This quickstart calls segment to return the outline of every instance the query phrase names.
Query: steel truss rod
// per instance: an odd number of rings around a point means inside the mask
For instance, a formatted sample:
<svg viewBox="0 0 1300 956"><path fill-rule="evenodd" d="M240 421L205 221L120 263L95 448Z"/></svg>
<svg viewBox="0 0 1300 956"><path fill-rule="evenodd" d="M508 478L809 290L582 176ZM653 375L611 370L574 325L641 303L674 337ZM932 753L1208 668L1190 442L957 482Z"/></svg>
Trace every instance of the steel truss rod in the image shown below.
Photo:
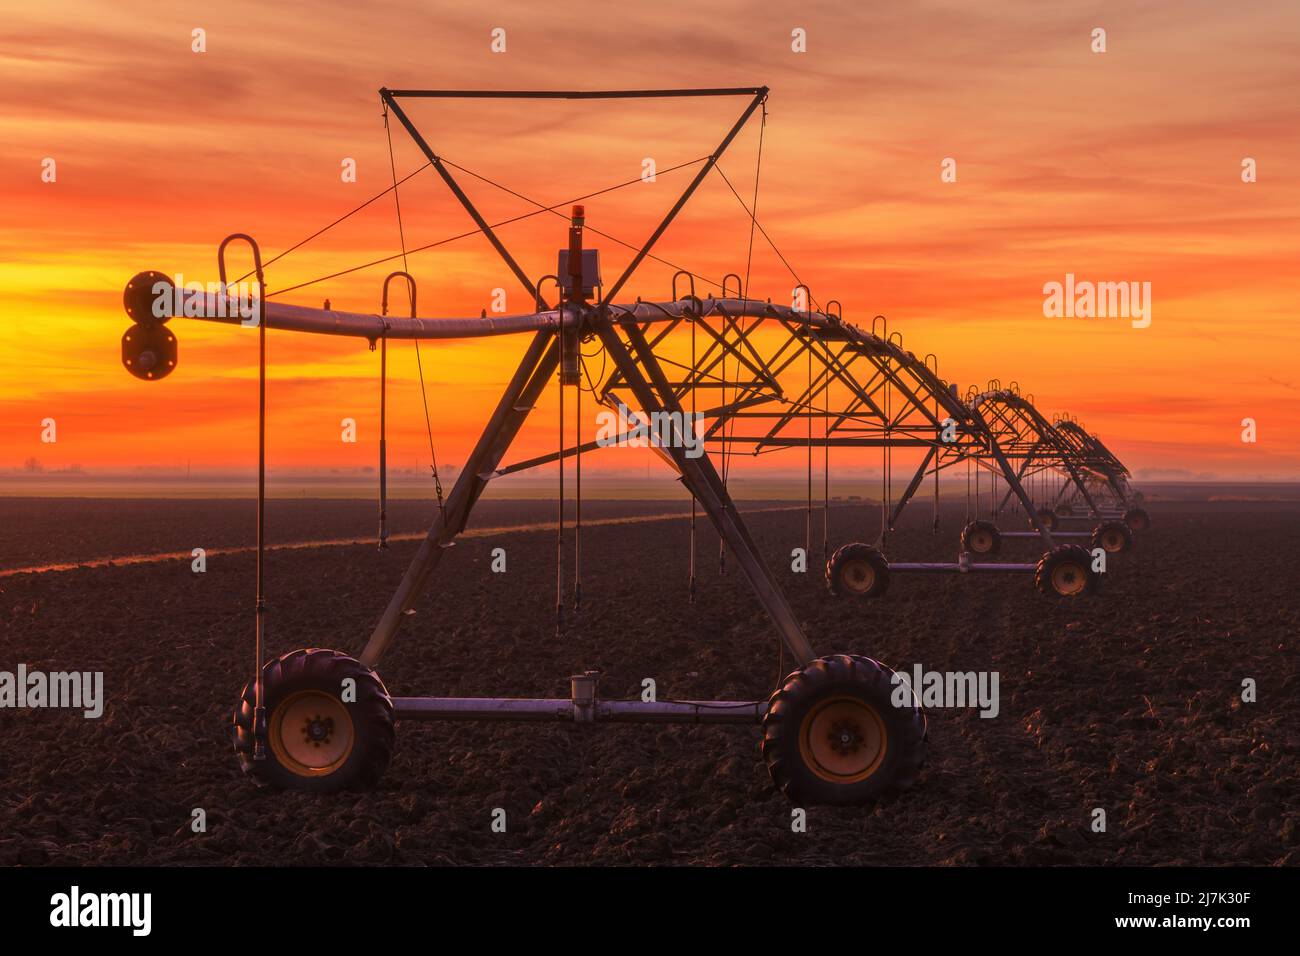
<svg viewBox="0 0 1300 956"><path fill-rule="evenodd" d="M489 241L516 277L530 294L531 298L540 305L542 304L536 288L517 262L438 156L399 106L390 91L380 90L381 96L386 107L392 110L413 140L433 165L435 170L472 218L478 228Z"/></svg>
<svg viewBox="0 0 1300 956"><path fill-rule="evenodd" d="M999 435L999 443L1004 446L1028 444L1032 445L1024 460L1023 471L1037 458L1063 471L1068 480L1084 499L1091 514L1098 515L1099 510L1087 488L1068 446L1059 433L1031 402L1010 390L996 390L980 393L970 402L974 408L991 409L1010 435L1010 441ZM1012 492L1009 487L1003 506Z"/></svg>
<svg viewBox="0 0 1300 956"><path fill-rule="evenodd" d="M735 389L744 401L714 416L709 441L752 445L756 453L767 447L789 447L794 440L780 433L783 427L810 415L833 415L834 421L823 436L799 436L800 445L878 447L883 444L923 447L936 441L943 413L954 421L959 447L946 446L945 455L972 445L987 446L988 429L922 361L900 347L822 313L802 314L788 307L752 299L709 299L658 303L643 302L602 306L624 326L647 330L658 324L670 331L684 321L710 331L716 348L706 350L704 359L670 390L679 399L694 388L726 386ZM405 318L321 310L279 303L265 303L265 320L267 327L361 337L371 341L379 337L434 339L530 332L550 334L592 321L597 310L568 308L495 318ZM719 378L713 373L722 354L714 320L734 329L737 317L757 319L745 332L747 360L737 365L756 377L748 380ZM216 316L219 298L212 293L183 291L175 297L178 314L231 322L239 317ZM780 376L810 352L822 370L792 400L780 386ZM762 420L764 399L771 405L771 423L761 436L720 432L717 426L724 420ZM758 328L768 320L784 335L771 357L764 358L755 344ZM813 408L812 399L830 380L848 394L848 405ZM892 388L900 397L897 412L887 416L874 396ZM663 364L682 365L668 358L663 336L656 335L652 349ZM867 363L873 370L869 380L853 375L853 363ZM624 372L616 367L599 393L608 394ZM822 348L832 342L842 343L839 348Z"/></svg>
<svg viewBox="0 0 1300 956"><path fill-rule="evenodd" d="M655 303L614 304L601 307L623 326L647 330L660 324L665 333L686 323L709 330L714 347L669 390L680 400L693 389L723 386L735 389L743 401L714 413L709 441L753 446L755 454L769 447L791 447L797 440L780 432L789 424L810 416L833 416L833 422L821 436L799 436L797 443L804 446L923 447L936 443L944 414L955 422L957 447L950 443L942 450L946 456L973 446L985 451L989 438L988 426L955 397L950 387L910 352L823 313L803 314L787 307L753 299L711 299ZM598 308L553 310L495 318L401 318L322 310L267 302L264 320L269 327L364 337L437 339L530 332L550 334L594 320ZM714 371L723 354L739 355L740 342L724 352L714 321L734 330L737 317L757 319L744 333L745 361L736 363L754 378L719 378ZM782 390L779 377L810 353L820 370L792 399ZM180 314L215 313L218 302L214 294L196 291L176 295ZM756 345L759 327L769 320L783 336L777 349L766 359ZM813 398L831 382L842 388L849 397L845 406L813 407ZM719 430L722 421L762 421L766 414L770 423L760 436ZM667 357L666 335L657 335L646 343L662 364L683 365ZM897 411L887 415L876 398L888 389L898 393ZM624 373L617 365L598 394L607 395ZM865 379L853 373L854 362L869 365L873 374ZM237 316L215 320L237 322Z"/></svg>
<svg viewBox="0 0 1300 956"><path fill-rule="evenodd" d="M689 457L682 441L674 441L664 451L671 457L685 484L700 504L736 558L760 601L773 621L785 646L801 665L811 661L815 654L784 594L764 562L709 456ZM642 407L648 413L667 412L681 422L683 410L651 348L636 323L625 320L618 325L631 344L630 352L610 321L598 323L597 333Z"/></svg>
<svg viewBox="0 0 1300 956"><path fill-rule="evenodd" d="M594 315L579 302L552 315L536 314L515 325L536 324L535 338L450 494L445 515L436 520L370 638L360 661L374 667L390 643L404 612L409 609L437 564L442 548L464 527L473 506L560 361L560 342L591 328ZM767 570L707 455L698 460L685 456L684 442L676 441L667 453L721 535L734 549L759 598L773 620L787 648L801 664L816 656L781 591ZM606 294L602 293L596 331L646 411L671 406L681 420L682 409L634 318L623 327L656 385L652 390L613 329L605 303L617 295L767 95L765 86L752 89L752 100L712 154ZM380 95L505 262L538 304L539 314L547 311L539 292L396 101L400 96L470 96L504 98L511 92L405 91L397 94L385 89ZM521 95L534 98L631 98L648 95L716 95L718 91L622 91L591 94L534 92ZM384 327L384 335L392 334L391 324ZM621 313L625 320L636 307Z"/></svg>
<svg viewBox="0 0 1300 956"><path fill-rule="evenodd" d="M1086 432L1077 422L1062 418L1055 423L1056 430L1074 447L1077 458L1092 476L1108 487L1122 507L1130 506L1131 491L1128 482L1130 476L1127 469L1099 438Z"/></svg>
<svg viewBox="0 0 1300 956"><path fill-rule="evenodd" d="M768 94L767 88L625 91L524 91L380 90L385 103L537 306L533 313L491 317L393 317L261 302L260 327L378 340L463 338L529 333L533 338L437 516L360 655L364 665L374 667L391 643L403 617L433 577L443 552L466 527L471 511L491 479L599 447L578 437L566 448L503 468L501 461L561 363L561 342L598 337L613 366L604 382L592 388L600 402L617 407L615 388L628 387L637 408L628 410L635 426L662 415L676 431L655 449L675 469L739 563L787 649L802 664L816 655L775 578L764 562L709 455L688 456L686 407L696 408L696 390L731 389L733 400L710 404L702 416L712 421L703 435L712 447L752 446L753 455L784 447L807 447L821 447L924 448L923 463L895 506L891 526L929 473L966 459L1003 477L1051 548L1050 533L1038 523L1020 478L1038 467L1060 467L1095 511L1087 482L1094 476L1123 496L1127 473L1102 445L1080 428L1052 427L1040 416L1003 397L964 402L928 363L903 348L900 335L882 338L843 321L838 313L804 311L743 296L698 298L694 294L669 302L613 302ZM577 300L552 309L443 162L398 103L403 98L596 99L728 95L751 97L742 114L596 305ZM172 315L240 323L224 293L187 288L169 296ZM672 355L671 332L691 329L690 362ZM808 368L798 387L783 389L782 375L798 375L801 358ZM696 356L695 331L704 332L705 350ZM813 435L813 419L823 419L822 435ZM794 436L793 423L807 424L806 434Z"/></svg>
<svg viewBox="0 0 1300 956"><path fill-rule="evenodd" d="M538 456L498 468L491 476L493 479L516 473L584 453L619 444L624 440L641 435L642 429L634 428L628 431L619 433L606 442L595 440L585 442L580 445L567 447L561 452L554 452ZM759 397L732 403L699 412L706 417L723 416L731 413L732 408L741 408L747 405L767 401L766 398ZM629 420L640 419L633 410L624 405L628 415Z"/></svg>
<svg viewBox="0 0 1300 956"><path fill-rule="evenodd" d="M394 98L499 99L567 99L571 100L739 96L750 96L767 95L767 87L672 89L593 91L541 91L447 90L405 89L380 91Z"/></svg>

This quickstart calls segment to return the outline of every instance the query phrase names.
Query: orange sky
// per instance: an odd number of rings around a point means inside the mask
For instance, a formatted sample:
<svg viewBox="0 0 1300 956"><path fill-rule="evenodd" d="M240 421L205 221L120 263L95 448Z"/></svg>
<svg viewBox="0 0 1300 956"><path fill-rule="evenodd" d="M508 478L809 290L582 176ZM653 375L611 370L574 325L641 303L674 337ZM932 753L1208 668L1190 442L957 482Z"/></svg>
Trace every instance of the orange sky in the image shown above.
<svg viewBox="0 0 1300 956"><path fill-rule="evenodd" d="M123 283L144 268L215 281L217 244L228 232L250 231L271 257L390 183L378 87L613 88L771 86L758 216L819 300L840 298L851 321L885 313L916 353L937 352L950 381L1018 380L1046 412L1073 411L1141 477L1297 477L1300 250L1300 8L1291 0L1251 3L832 3L482 4L390 3L134 3L53 1L0 15L0 473L35 455L48 469L243 468L252 463L257 338L249 330L175 320L181 365L167 381L145 385L118 364ZM638 176L645 156L664 168L707 154L744 104L734 99L642 104L414 104L408 112L444 157L550 204ZM374 463L377 358L360 342L272 335L271 466L353 468ZM521 338L426 346L424 356L440 456L460 462L526 343ZM510 312L529 311L527 298L480 237L412 257L423 314L475 315L504 286ZM708 277L744 269L748 220L715 175L655 251ZM387 198L268 271L272 291L399 250L394 208ZM1070 272L1082 280L1151 282L1154 321L1139 331L1122 319L1045 319L1042 286ZM680 172L587 202L588 224L639 242L687 180ZM425 435L409 345L392 351L391 456L398 468L421 462ZM402 189L408 246L466 231L468 219L429 170ZM385 267L291 292L283 301L376 311ZM553 271L564 223L547 215L501 232L532 275ZM743 195L751 190L759 124L751 122L721 165ZM763 244L756 247L752 292L787 302L792 280ZM528 205L463 176L490 221L530 210ZM626 292L667 300L671 269L648 263ZM550 414L526 431L511 458L553 447ZM423 161L400 127L393 131L399 175ZM600 241L607 277L626 261L627 252ZM339 442L340 418L358 419L361 441ZM1259 443L1242 444L1240 421L1258 420ZM1242 158L1257 159L1259 182L1241 182ZM41 419L57 420L58 443L41 443ZM1107 29L1107 53L1090 52L1092 28ZM506 28L507 53L490 52L492 28ZM357 160L358 183L341 182L342 158ZM957 183L939 181L944 157L957 160ZM190 52L193 28L207 30L207 53ZM793 28L806 29L808 53L790 51ZM56 159L57 183L41 183L43 158Z"/></svg>

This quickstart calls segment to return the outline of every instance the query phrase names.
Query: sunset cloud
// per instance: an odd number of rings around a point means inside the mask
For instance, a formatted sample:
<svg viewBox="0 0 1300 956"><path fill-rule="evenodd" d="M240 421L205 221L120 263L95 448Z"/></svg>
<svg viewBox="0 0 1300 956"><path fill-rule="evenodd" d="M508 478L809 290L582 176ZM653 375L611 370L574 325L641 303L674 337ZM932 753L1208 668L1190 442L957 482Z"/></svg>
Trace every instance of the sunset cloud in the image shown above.
<svg viewBox="0 0 1300 956"><path fill-rule="evenodd" d="M1231 6L1200 0L1179 5L1011 1L889 4L739 2L621 7L605 3L456 5L420 3L225 3L58 0L0 14L0 183L0 471L29 458L108 469L190 461L217 468L249 464L256 338L243 330L175 320L182 362L169 381L144 386L118 365L122 286L147 268L212 281L218 242L231 231L251 232L273 256L390 185L378 88L633 88L770 85L758 217L820 301L836 297L859 323L882 312L918 354L937 352L946 378L962 383L1017 379L1047 412L1073 411L1134 469L1193 474L1300 477L1295 356L1300 353L1300 131L1294 93L1300 73L1300 9L1288 0ZM645 156L663 168L708 154L744 104L729 101L649 104L412 104L411 115L445 156L528 197L552 204L638 176ZM272 444L277 464L319 468L368 463L368 448L338 449L337 420L373 403L378 360L362 343L272 336ZM525 343L503 340L424 347L427 387L453 461L468 449ZM495 287L507 288L513 313L530 304L485 241L475 236L410 257L426 314L477 315ZM655 253L711 277L744 269L749 221L720 177L712 175ZM267 270L271 292L400 251L392 201L388 197ZM1136 331L1126 321L1044 318L1043 284L1064 277L1152 283L1153 325ZM688 172L588 201L590 225L635 243L644 239ZM408 246L434 242L473 227L439 181L426 170L401 190ZM392 263L286 293L285 301L373 311ZM413 355L406 345L393 351L395 444L416 456L425 436ZM564 222L545 214L501 231L532 273L552 272ZM753 189L758 120L744 130L721 166L746 201ZM793 278L760 238L753 262L754 292L787 302ZM464 184L492 219L531 211L529 204L466 175ZM668 299L673 268L649 262L626 293ZM424 159L396 123L392 137L399 175L417 169ZM519 456L550 448L550 426L520 436ZM57 446L41 445L39 422L50 414L67 421ZM626 248L598 239L607 273L628 260ZM1242 446L1239 421L1259 419L1260 444ZM489 51L489 30L507 29L508 52ZM808 53L790 52L792 28L807 30ZM1089 33L1106 28L1108 52L1091 53ZM956 159L957 183L939 181L943 158ZM207 53L191 53L192 29L207 30ZM1258 161L1258 183L1241 182L1244 158ZM343 158L357 161L358 182L340 181ZM57 183L40 181L44 158L57 161Z"/></svg>

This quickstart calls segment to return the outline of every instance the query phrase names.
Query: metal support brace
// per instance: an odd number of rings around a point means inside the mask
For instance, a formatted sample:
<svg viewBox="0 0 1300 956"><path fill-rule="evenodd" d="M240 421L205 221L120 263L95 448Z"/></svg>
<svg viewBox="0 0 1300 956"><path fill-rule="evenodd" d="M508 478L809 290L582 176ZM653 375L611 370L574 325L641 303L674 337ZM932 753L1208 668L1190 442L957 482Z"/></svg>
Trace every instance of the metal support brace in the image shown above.
<svg viewBox="0 0 1300 956"><path fill-rule="evenodd" d="M704 508L715 528L733 552L759 600L771 618L785 645L798 663L806 664L817 656L779 586L766 566L742 519L727 494L708 454L694 459L687 456L682 442L674 440L666 451L675 462L684 482ZM639 328L634 323L623 323L622 330L636 350L639 367L610 322L601 321L597 333L645 412L674 412L674 420L682 421L682 410L658 362ZM653 388L642 372L642 366L654 383Z"/></svg>

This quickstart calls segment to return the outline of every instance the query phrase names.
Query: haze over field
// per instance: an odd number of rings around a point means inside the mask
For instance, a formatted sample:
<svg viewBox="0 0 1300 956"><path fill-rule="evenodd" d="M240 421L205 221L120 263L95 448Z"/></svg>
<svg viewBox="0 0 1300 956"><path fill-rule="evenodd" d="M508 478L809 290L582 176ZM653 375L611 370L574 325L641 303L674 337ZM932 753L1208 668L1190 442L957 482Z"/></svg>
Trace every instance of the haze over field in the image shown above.
<svg viewBox="0 0 1300 956"><path fill-rule="evenodd" d="M90 474L244 470L254 461L256 337L247 330L174 319L181 364L167 381L146 385L127 376L118 360L124 282L145 268L212 282L218 241L247 230L274 256L391 183L377 88L629 88L770 85L758 217L819 302L836 297L860 325L883 312L917 354L936 352L951 382L1019 381L1047 412L1072 411L1142 478L1293 479L1300 473L1296 300L1300 299L1300 125L1294 100L1300 9L1289 0L1230 6L1204 1L1159 5L1030 2L791 5L768 3L543 6L514 2L462 10L412 2L277 8L249 1L136 3L129 18L107 0L59 0L0 14L0 130L7 144L0 166L0 472L20 472L33 457L50 473L77 465ZM662 171L708 154L739 112L739 100L675 103L415 104L409 112L443 156L548 205L639 177L647 157ZM269 444L272 470L355 472L376 462L378 358L359 341L272 335ZM525 344L508 339L426 346L425 371L439 457L462 462ZM504 287L509 313L532 306L485 241L474 236L410 257L425 314L476 315ZM710 278L744 270L750 223L723 180L713 175L655 251ZM271 293L401 249L390 196L267 271ZM1151 283L1152 323L1043 316L1043 286L1066 279ZM587 201L588 225L639 244L687 180L683 170ZM391 352L389 455L403 467L426 471L427 448L413 353L405 343ZM407 246L423 245L472 228L444 186L427 170L402 187ZM281 301L375 312L383 276L400 261L286 293ZM541 215L501 232L531 275L552 272L564 222ZM787 303L794 280L760 236L750 292ZM753 187L758 121L744 129L721 168L747 199ZM536 208L467 174L461 179L492 222ZM522 458L554 448L554 396L548 396L509 457ZM670 298L672 268L649 261L626 291L650 299ZM417 169L424 159L399 127L392 137L399 176ZM608 275L628 261L628 250L596 236ZM739 469L798 468L797 457L768 455ZM610 470L643 474L642 460L605 452ZM340 442L339 421L357 420L358 442ZM1245 417L1258 421L1258 443L1240 441ZM492 28L506 29L507 52L491 52ZM791 30L806 30L807 53L791 52ZM1107 52L1091 52L1093 28L1107 30ZM57 421L58 442L40 441L45 418ZM943 159L956 160L957 182L940 181ZM206 30L206 53L191 52L193 29ZM1242 182L1244 159L1257 161L1258 182ZM343 160L356 160L357 182L341 181ZM44 159L57 161L57 181L42 182Z"/></svg>

